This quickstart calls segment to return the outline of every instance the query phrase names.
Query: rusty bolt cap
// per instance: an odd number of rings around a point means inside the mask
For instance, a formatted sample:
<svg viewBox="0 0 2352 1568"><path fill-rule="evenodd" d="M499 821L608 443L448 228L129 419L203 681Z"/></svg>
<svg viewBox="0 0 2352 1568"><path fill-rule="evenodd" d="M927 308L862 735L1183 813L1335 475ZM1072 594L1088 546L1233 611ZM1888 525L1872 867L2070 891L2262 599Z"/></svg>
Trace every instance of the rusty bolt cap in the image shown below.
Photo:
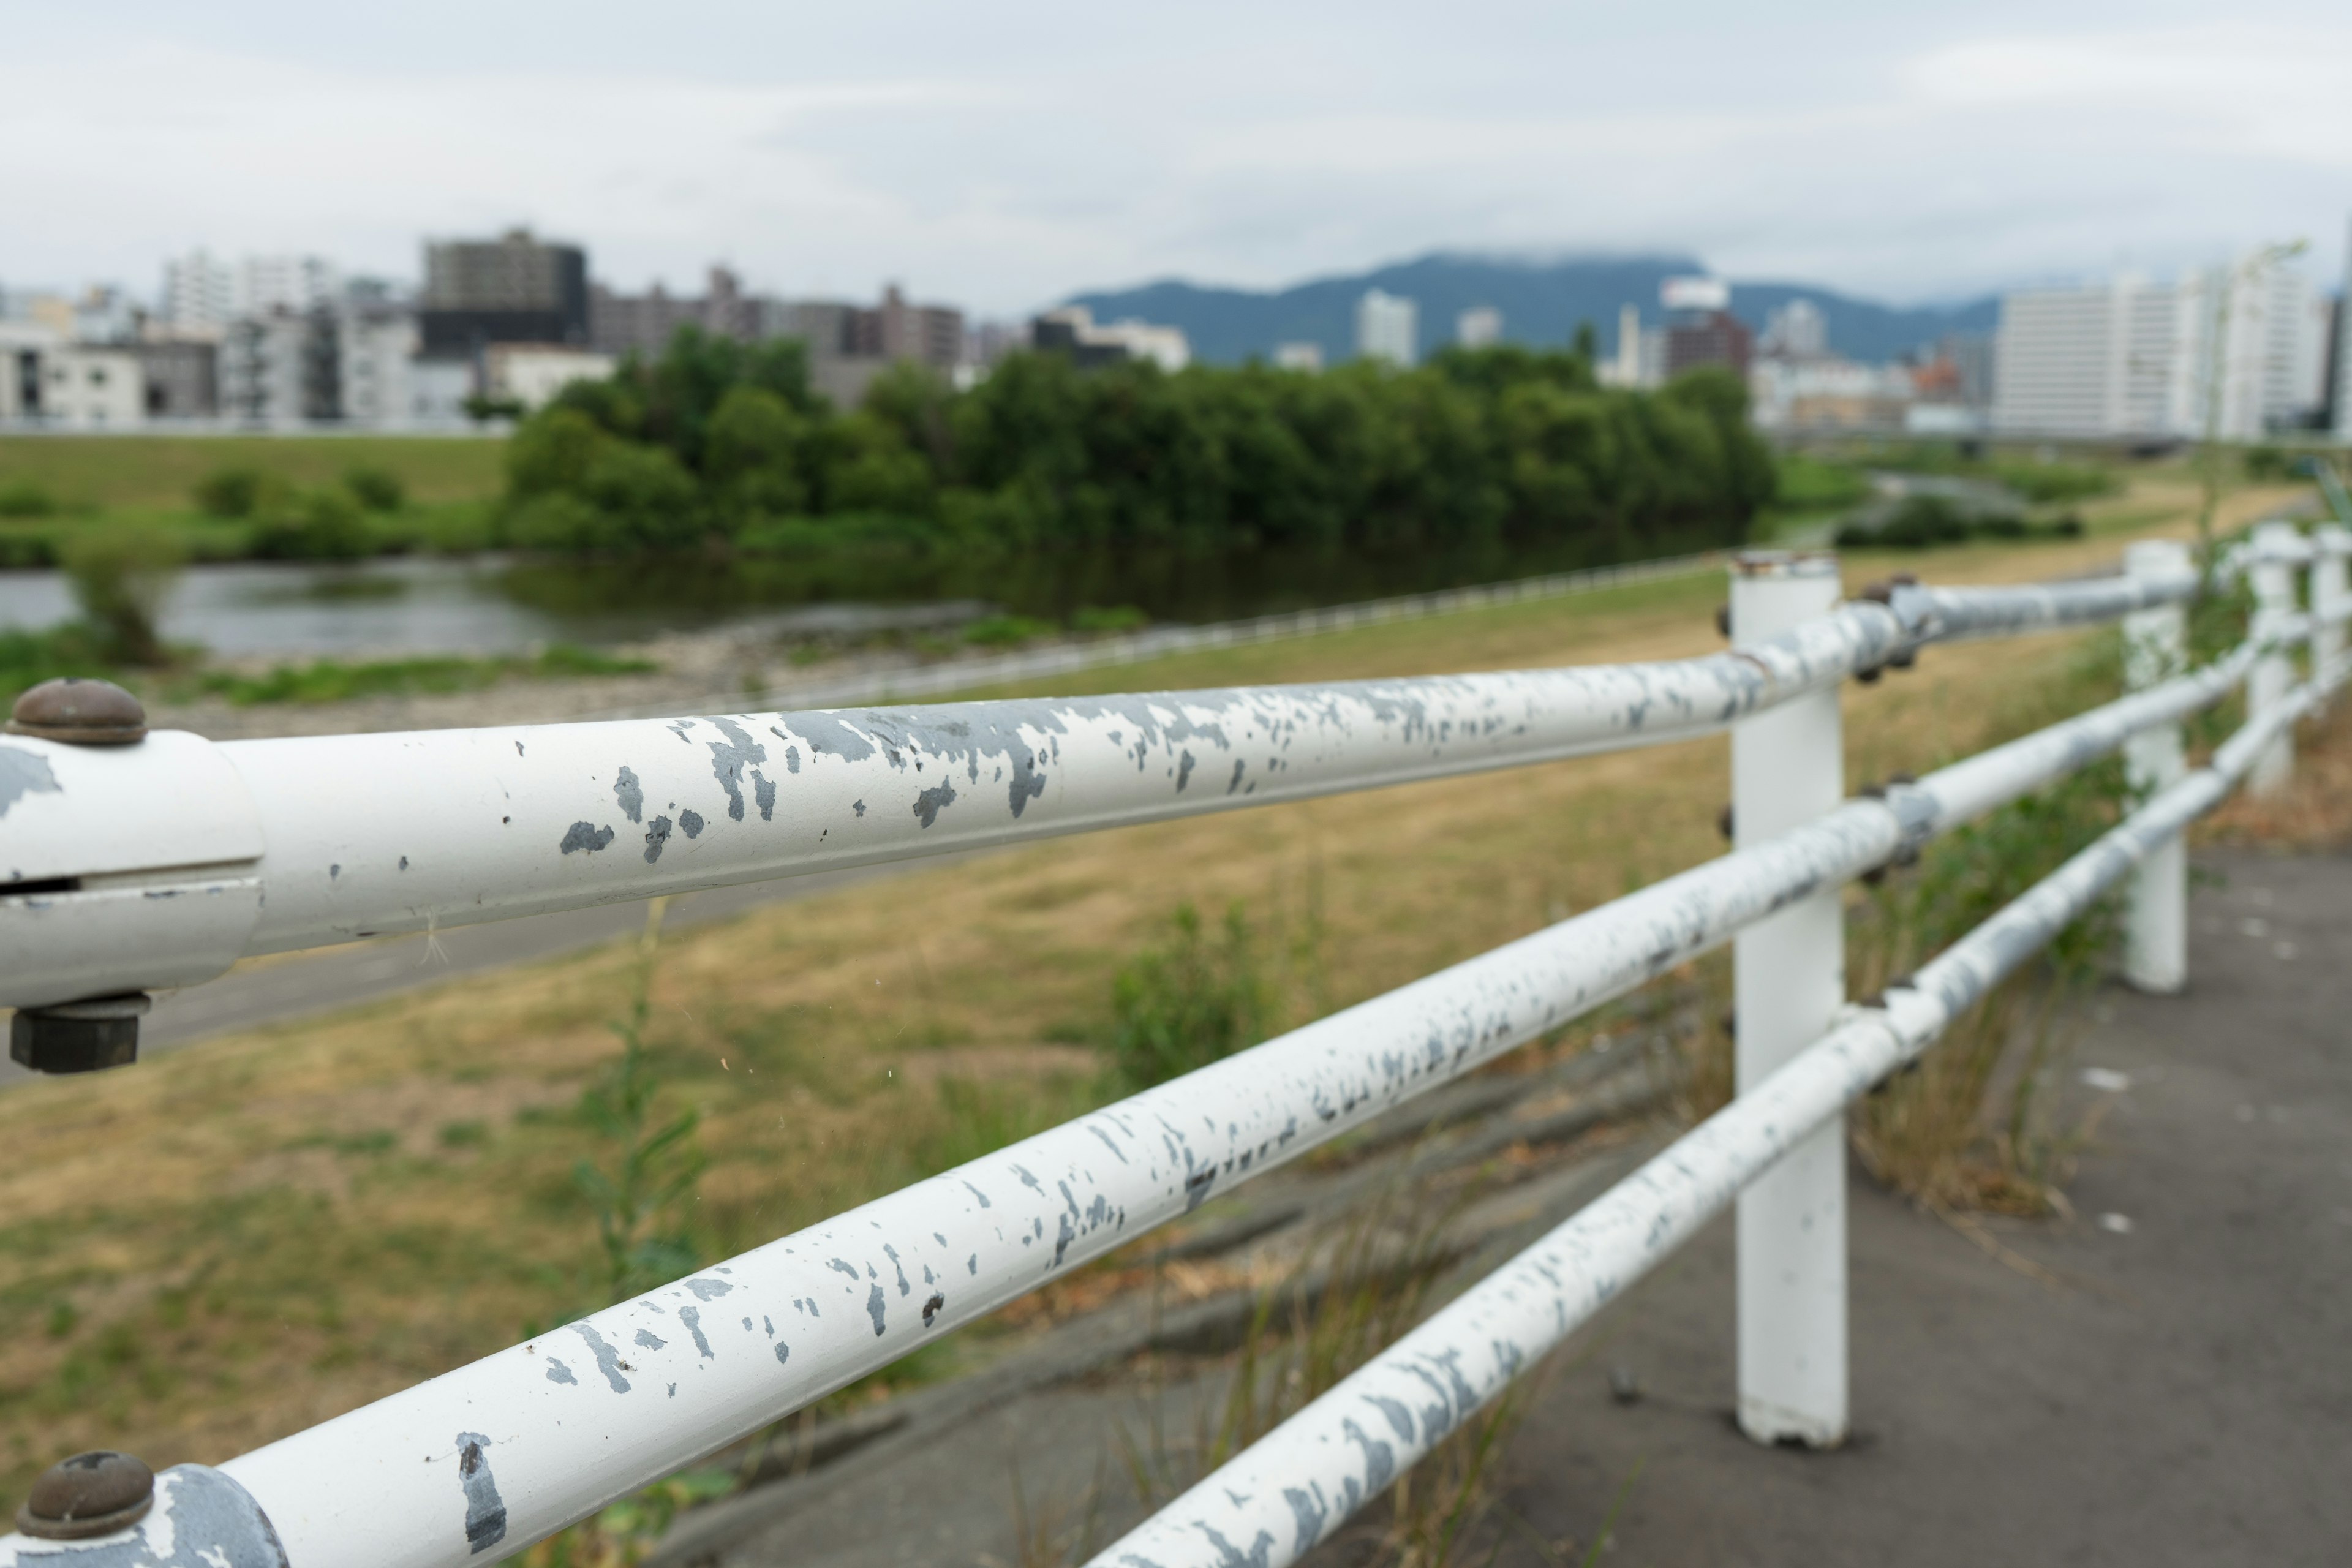
<svg viewBox="0 0 2352 1568"><path fill-rule="evenodd" d="M92 679L60 678L38 684L16 697L7 731L11 733L70 743L95 745L126 744L140 741L148 732L143 707L136 696L110 682Z"/></svg>
<svg viewBox="0 0 2352 1568"><path fill-rule="evenodd" d="M152 1504L154 1476L150 1468L137 1458L110 1450L79 1453L55 1465L34 1480L27 1499L16 1512L16 1524L23 1534L43 1539L75 1540L107 1534L129 1527L145 1515Z"/></svg>

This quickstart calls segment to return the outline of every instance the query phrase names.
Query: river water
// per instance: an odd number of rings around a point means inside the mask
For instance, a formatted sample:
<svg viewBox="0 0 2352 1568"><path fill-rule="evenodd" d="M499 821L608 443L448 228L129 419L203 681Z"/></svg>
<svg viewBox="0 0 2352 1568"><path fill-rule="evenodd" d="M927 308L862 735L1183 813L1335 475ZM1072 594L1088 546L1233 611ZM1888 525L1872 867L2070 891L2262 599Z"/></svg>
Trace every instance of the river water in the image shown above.
<svg viewBox="0 0 2352 1568"><path fill-rule="evenodd" d="M664 634L736 627L784 637L957 624L993 607L1060 622L1082 608L1135 607L1154 622L1203 622L1542 574L1620 559L1618 552L1580 545L1524 550L1497 543L1451 552L1280 551L1039 554L968 562L677 561L593 563L520 561L497 556L385 558L353 563L234 563L190 566L172 586L159 619L164 638L233 658L507 653L553 641L607 647ZM0 630L45 628L79 614L68 581L58 571L0 572ZM1630 554L1670 554L1712 542L1667 540Z"/></svg>

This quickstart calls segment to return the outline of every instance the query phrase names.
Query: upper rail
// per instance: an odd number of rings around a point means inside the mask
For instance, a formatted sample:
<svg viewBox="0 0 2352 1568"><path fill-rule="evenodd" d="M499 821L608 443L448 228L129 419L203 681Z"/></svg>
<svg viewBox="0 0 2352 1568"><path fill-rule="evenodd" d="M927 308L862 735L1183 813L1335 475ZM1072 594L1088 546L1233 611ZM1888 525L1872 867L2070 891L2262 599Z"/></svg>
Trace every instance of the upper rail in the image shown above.
<svg viewBox="0 0 2352 1568"><path fill-rule="evenodd" d="M184 732L161 732L134 746L100 749L14 736L0 741L0 1005L32 1006L211 979L245 956L963 850L1695 738L1836 681L1906 660L1927 643L2076 626L2189 597L2196 580L2184 574L2000 589L1900 587L1739 649L1678 660L1412 679L934 705L215 742Z"/></svg>

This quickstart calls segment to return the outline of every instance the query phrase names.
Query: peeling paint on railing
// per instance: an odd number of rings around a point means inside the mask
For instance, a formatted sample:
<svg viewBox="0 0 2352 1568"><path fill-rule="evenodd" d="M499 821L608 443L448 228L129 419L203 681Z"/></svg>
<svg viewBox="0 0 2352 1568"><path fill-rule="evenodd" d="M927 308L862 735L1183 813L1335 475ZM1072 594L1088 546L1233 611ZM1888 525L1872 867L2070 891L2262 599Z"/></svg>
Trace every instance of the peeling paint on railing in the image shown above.
<svg viewBox="0 0 2352 1568"><path fill-rule="evenodd" d="M2044 946L2149 853L2225 798L2263 747L2345 676L2340 665L2281 707L2245 725L2205 767L2167 790L1928 963L1878 1007L1853 1009L1849 1020L1716 1115L1091 1561L1090 1568L1281 1568L1297 1559L1732 1203L1740 1191L1816 1128L1927 1047L1955 1018Z"/></svg>

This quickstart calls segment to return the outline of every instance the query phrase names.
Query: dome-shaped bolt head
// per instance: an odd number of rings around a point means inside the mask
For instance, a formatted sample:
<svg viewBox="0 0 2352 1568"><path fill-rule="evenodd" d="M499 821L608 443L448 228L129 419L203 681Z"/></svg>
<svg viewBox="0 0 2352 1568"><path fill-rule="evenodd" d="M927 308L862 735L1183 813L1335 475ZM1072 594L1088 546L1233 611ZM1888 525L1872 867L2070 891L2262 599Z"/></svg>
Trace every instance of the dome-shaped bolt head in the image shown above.
<svg viewBox="0 0 2352 1568"><path fill-rule="evenodd" d="M85 1539L121 1531L145 1516L153 1503L154 1472L136 1457L101 1449L76 1455L55 1465L36 1479L16 1518L16 1528L24 1535L50 1540Z"/></svg>
<svg viewBox="0 0 2352 1568"><path fill-rule="evenodd" d="M134 695L111 682L91 679L60 678L37 684L17 696L7 728L9 733L77 744L94 745L127 744L140 741L148 731L143 706Z"/></svg>

